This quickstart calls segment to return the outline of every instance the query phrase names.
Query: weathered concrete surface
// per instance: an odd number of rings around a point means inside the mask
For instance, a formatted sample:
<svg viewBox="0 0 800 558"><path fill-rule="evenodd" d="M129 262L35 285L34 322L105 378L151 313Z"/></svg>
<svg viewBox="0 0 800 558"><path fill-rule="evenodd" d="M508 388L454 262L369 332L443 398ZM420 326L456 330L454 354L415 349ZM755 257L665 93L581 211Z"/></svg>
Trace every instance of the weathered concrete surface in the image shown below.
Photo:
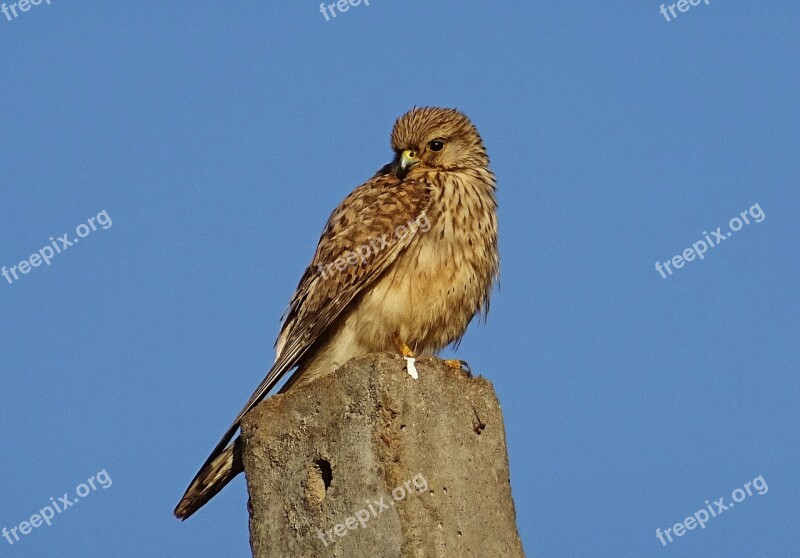
<svg viewBox="0 0 800 558"><path fill-rule="evenodd" d="M415 363L420 377L416 381L406 371L406 361L397 355L378 354L352 360L332 375L264 401L243 420L243 457L250 500L251 544L255 558L318 557L366 558L414 557L491 558L523 556L510 489L504 429L499 405L490 382L482 378L470 379L436 359L422 359Z"/></svg>

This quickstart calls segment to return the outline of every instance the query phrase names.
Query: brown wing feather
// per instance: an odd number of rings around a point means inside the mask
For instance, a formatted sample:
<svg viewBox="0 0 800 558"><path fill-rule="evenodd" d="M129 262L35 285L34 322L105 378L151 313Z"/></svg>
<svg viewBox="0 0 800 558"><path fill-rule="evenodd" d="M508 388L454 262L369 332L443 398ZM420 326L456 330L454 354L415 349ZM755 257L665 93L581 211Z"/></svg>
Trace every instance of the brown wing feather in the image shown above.
<svg viewBox="0 0 800 558"><path fill-rule="evenodd" d="M400 181L396 177L379 175L352 192L332 214L325 228L312 261L301 279L286 315L280 338L286 340L284 348L292 345L291 341L309 336L314 339L331 324L348 303L389 267L414 238L416 228L401 238L395 234L397 228L417 219L429 209L430 194L427 186L416 182ZM342 270L327 266L349 253L355 253L362 246L372 249L365 262L347 266ZM382 249L372 250L373 246L380 246L380 238L384 235L389 244Z"/></svg>
<svg viewBox="0 0 800 558"><path fill-rule="evenodd" d="M418 219L429 209L430 193L427 187L420 183L400 180L394 176L378 174L346 197L329 218L311 263L303 275L286 313L277 345L278 356L270 371L248 400L196 475L176 509L176 515L185 518L192 514L222 487L216 486L217 478L229 481L231 477L210 472L219 455L230 451L228 445L235 433L243 416L264 398L267 394L313 345L353 299L383 273L412 241L418 229L412 228L402 237L395 235L396 228ZM338 258L380 239L385 234L391 241L389 245L369 255L365 262L346 266L344 270L326 267ZM202 502L201 495L211 494ZM303 374L301 369L294 374Z"/></svg>

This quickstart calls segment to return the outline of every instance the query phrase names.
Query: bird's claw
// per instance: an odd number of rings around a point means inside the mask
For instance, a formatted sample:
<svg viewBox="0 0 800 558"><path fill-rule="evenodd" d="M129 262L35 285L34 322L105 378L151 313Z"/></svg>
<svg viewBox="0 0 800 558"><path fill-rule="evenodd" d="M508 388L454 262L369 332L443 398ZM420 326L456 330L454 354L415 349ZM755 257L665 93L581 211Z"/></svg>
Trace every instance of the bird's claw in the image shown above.
<svg viewBox="0 0 800 558"><path fill-rule="evenodd" d="M457 359L447 359L449 360L444 360L444 364L449 367L457 370L464 374L468 378L473 378L470 366L466 361Z"/></svg>

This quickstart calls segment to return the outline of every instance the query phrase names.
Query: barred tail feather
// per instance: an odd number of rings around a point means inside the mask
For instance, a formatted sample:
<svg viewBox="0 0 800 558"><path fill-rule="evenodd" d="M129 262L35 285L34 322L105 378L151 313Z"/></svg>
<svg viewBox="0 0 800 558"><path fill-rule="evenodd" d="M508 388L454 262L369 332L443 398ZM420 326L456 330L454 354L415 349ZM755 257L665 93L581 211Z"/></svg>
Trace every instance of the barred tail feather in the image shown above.
<svg viewBox="0 0 800 558"><path fill-rule="evenodd" d="M241 437L237 437L234 442L229 445L215 458L198 472L175 509L173 514L179 519L184 520L191 516L219 492L236 476L243 471L241 448Z"/></svg>

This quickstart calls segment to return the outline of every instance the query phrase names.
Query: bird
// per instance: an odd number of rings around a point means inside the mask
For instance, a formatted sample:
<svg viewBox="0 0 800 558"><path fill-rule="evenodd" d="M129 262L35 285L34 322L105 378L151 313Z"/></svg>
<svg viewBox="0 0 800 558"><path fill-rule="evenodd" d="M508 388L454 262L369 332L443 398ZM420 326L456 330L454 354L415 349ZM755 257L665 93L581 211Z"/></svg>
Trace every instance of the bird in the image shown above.
<svg viewBox="0 0 800 558"><path fill-rule="evenodd" d="M456 108L414 107L396 120L391 133L392 161L382 167L372 178L351 192L329 216L311 261L302 276L282 320L274 364L201 467L175 509L175 516L184 521L202 507L243 470L241 436L235 437L243 417L265 397L289 371L293 371L278 392L296 389L336 370L351 358L377 352L396 352L408 358L437 353L451 344L457 347L473 317L488 315L491 292L499 276L496 182L482 138L469 118ZM464 361L448 360L447 364L459 369Z"/></svg>

